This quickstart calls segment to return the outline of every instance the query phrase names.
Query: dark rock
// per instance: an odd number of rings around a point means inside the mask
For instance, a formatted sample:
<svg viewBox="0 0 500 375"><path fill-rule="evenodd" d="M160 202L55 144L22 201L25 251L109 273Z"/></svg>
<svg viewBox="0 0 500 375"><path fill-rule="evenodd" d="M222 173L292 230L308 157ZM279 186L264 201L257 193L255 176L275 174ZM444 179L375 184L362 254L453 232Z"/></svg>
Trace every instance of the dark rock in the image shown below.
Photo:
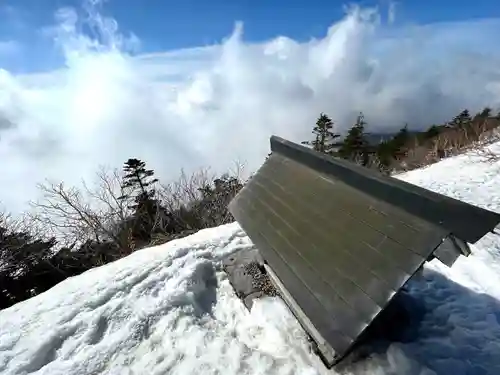
<svg viewBox="0 0 500 375"><path fill-rule="evenodd" d="M263 261L257 249L242 250L232 254L223 260L223 270L227 273L229 280L237 295L249 310L251 308L254 299L264 296L278 296L277 290L271 282L263 266Z"/></svg>

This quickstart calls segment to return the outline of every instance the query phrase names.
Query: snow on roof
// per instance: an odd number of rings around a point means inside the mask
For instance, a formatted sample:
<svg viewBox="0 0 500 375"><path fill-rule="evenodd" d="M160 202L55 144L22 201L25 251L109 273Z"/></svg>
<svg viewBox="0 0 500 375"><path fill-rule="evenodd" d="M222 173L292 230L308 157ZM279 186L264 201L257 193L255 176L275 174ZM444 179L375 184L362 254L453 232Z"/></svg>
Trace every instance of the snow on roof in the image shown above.
<svg viewBox="0 0 500 375"><path fill-rule="evenodd" d="M235 295L220 265L220 260L229 253L253 246L237 223L201 231L194 235L162 245L138 251L125 258L66 280L44 293L0 312L0 374L48 374L52 375L115 374L322 374L326 371L317 357L310 352L305 334L282 302L276 298L268 298L257 301L249 313ZM473 256L459 259L451 270L436 261L427 265L422 279L410 284L410 293L424 310L411 341L403 343L392 343L383 351L352 370L354 374L392 373L403 374L500 374L500 235L489 234L472 247ZM495 211L500 211L500 163L479 163L474 156L459 156L422 169L399 175L404 180Z"/></svg>

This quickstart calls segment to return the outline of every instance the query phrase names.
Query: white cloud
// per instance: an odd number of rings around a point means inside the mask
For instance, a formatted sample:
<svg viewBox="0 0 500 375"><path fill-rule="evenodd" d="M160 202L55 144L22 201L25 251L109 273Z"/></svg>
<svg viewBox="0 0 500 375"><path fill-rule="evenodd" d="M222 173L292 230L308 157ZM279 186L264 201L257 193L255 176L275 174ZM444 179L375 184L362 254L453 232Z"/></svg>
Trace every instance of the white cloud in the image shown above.
<svg viewBox="0 0 500 375"><path fill-rule="evenodd" d="M3 167L0 199L11 210L20 210L22 202L35 198L35 184L47 177L72 183L93 175L99 163L119 167L129 157L144 158L163 180L176 177L181 167L189 169L209 165L222 171L237 159L246 160L251 168L258 166L268 152L268 137L273 133L298 141L307 138L319 112L326 112L345 129L360 110L364 111L370 124L386 129L397 128L407 121L414 125L428 124L449 118L466 105L473 111L485 105L500 106L500 63L494 37L500 29L500 19L397 28L381 24L377 12L354 9L344 19L331 26L323 38L301 43L285 36L259 44L249 44L242 40L243 30L241 24L222 45L131 57L122 51L123 47L137 47L137 38L121 38L116 32L116 23L102 18L96 23L104 36L97 41L77 33L75 13L69 10L59 13L61 22L54 35L66 58L66 67L56 72L28 75L15 75L0 71L0 113L17 126L0 132L0 159Z"/></svg>

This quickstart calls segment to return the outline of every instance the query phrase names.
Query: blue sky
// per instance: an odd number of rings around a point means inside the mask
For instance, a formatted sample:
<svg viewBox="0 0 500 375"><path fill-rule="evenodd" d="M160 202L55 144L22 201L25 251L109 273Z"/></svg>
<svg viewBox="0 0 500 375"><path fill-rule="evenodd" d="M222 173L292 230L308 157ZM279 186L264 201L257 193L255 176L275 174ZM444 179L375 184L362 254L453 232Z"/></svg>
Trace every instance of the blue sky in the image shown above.
<svg viewBox="0 0 500 375"><path fill-rule="evenodd" d="M341 0L176 0L108 0L102 5L101 12L116 19L122 32L127 33L132 32L140 38L143 52L155 52L216 43L231 33L235 21L243 21L245 28L245 39L249 41L261 41L280 35L284 35L299 40L305 40L323 35L329 25L343 16L343 5L348 2ZM40 31L54 23L54 12L61 7L70 7L81 8L82 0L0 0L0 40L5 51L7 41L17 41L17 53L6 62L0 59L0 67L13 71L47 70L58 64L57 54ZM495 0L456 1L448 0L431 1L427 0L401 0L396 3L397 23L430 23L496 17L500 15L500 7ZM355 2L363 6L383 5L387 7L389 0L371 1L366 0ZM8 47L13 50L12 42Z"/></svg>

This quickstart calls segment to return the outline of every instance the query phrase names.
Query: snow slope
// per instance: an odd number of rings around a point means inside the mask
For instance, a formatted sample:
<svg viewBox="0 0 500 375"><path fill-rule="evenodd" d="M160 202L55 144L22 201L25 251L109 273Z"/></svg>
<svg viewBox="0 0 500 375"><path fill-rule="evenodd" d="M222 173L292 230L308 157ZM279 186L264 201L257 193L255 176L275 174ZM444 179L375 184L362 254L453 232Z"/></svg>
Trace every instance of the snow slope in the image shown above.
<svg viewBox="0 0 500 375"><path fill-rule="evenodd" d="M187 238L139 251L123 259L66 280L45 293L0 312L0 374L76 374L180 374L319 374L327 372L317 358L309 352L305 335L296 321L279 299L269 298L257 301L249 313L235 295L220 267L220 260L229 253L254 246L237 224L233 224L202 231ZM500 375L500 236L491 234L472 246L473 255L459 260L451 270L435 261L427 265L422 278L411 283L410 295L420 318L411 328L412 336L409 342L390 344L373 358L348 369L352 374ZM500 164L481 164L471 156L461 156L400 176L406 181L500 212Z"/></svg>

